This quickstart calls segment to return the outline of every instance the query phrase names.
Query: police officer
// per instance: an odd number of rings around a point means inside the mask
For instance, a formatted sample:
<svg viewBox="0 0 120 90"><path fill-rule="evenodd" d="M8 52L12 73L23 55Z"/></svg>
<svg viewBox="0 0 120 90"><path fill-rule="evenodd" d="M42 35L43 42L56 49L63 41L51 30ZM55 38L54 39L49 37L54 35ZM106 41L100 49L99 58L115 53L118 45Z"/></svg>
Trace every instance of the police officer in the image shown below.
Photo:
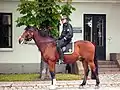
<svg viewBox="0 0 120 90"><path fill-rule="evenodd" d="M68 17L64 15L63 17L62 15L61 21L63 25L63 30L62 28L61 36L58 38L57 43L57 49L60 57L59 60L59 64L63 62L64 56L62 49L62 48L71 42L73 35L73 30L72 26L69 22Z"/></svg>

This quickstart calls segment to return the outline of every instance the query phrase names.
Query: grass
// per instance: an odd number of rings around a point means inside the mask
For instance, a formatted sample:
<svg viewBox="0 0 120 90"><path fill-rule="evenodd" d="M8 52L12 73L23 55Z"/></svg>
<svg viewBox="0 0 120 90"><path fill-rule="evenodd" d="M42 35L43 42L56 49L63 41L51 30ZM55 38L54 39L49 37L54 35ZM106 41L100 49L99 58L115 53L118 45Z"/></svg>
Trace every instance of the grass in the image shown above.
<svg viewBox="0 0 120 90"><path fill-rule="evenodd" d="M82 75L70 74L56 74L56 79L59 80L80 80L82 77Z"/></svg>
<svg viewBox="0 0 120 90"><path fill-rule="evenodd" d="M40 80L39 76L41 75L39 74L0 74L0 81L36 81ZM59 80L80 80L81 79L81 75L71 74L56 74L56 79Z"/></svg>

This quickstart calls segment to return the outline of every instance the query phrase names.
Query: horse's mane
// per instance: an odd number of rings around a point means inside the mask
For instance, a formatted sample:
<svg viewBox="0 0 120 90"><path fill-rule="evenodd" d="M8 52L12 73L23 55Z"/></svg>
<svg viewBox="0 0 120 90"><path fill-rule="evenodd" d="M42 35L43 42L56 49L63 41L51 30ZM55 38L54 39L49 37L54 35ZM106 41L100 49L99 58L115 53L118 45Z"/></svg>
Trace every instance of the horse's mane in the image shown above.
<svg viewBox="0 0 120 90"><path fill-rule="evenodd" d="M39 33L42 37L49 37L49 31L45 28L41 29L40 30L38 29L37 29Z"/></svg>
<svg viewBox="0 0 120 90"><path fill-rule="evenodd" d="M55 41L55 39L54 38L50 36L49 31L49 30L45 28L39 29L37 27L33 26L27 26L25 29L25 30L38 31L38 33L41 37L45 37L49 40Z"/></svg>
<svg viewBox="0 0 120 90"><path fill-rule="evenodd" d="M40 35L40 36L44 37L48 37L49 36L49 32L46 28L38 29L37 27L33 26L28 26L23 30L33 30L31 31L37 30Z"/></svg>

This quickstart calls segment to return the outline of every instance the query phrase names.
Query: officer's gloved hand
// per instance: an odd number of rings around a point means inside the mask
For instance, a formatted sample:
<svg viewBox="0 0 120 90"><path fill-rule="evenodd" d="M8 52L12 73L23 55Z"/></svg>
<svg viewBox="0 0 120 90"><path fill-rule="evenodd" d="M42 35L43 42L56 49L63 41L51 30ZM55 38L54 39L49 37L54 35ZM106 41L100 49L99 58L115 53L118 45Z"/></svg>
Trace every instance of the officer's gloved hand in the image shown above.
<svg viewBox="0 0 120 90"><path fill-rule="evenodd" d="M68 40L66 39L68 38L64 37L64 41Z"/></svg>
<svg viewBox="0 0 120 90"><path fill-rule="evenodd" d="M59 37L58 40L61 40L63 38Z"/></svg>

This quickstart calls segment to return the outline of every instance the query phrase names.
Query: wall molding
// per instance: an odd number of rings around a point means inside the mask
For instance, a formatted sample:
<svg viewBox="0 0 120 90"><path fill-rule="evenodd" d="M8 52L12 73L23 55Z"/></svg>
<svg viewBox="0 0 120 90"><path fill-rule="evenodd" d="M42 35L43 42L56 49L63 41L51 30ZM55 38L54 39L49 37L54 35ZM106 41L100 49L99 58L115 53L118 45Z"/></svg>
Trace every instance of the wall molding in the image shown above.
<svg viewBox="0 0 120 90"><path fill-rule="evenodd" d="M73 27L73 33L82 33L82 27Z"/></svg>

